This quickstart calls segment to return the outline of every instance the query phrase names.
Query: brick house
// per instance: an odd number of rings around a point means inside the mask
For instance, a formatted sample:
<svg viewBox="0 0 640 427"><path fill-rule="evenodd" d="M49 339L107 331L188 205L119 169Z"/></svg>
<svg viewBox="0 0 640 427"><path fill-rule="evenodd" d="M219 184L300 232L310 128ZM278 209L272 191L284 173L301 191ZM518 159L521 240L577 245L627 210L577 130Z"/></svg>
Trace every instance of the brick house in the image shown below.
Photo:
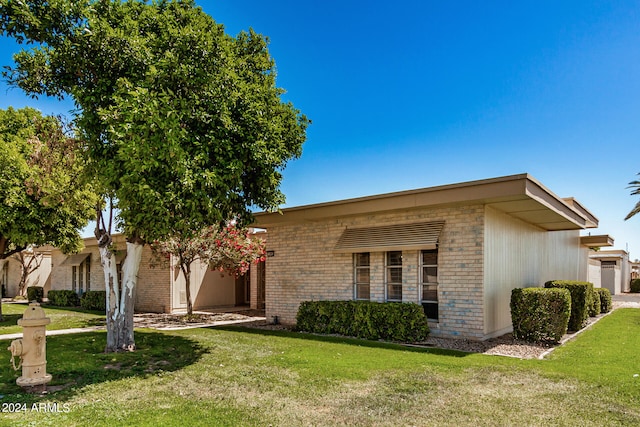
<svg viewBox="0 0 640 427"><path fill-rule="evenodd" d="M203 310L241 306L248 306L261 309L264 305L264 289L263 282L264 263L253 266L248 274L237 279L228 275L223 276L217 271L211 271L208 267L195 262L192 266L191 293L194 310ZM150 263L152 256L151 250L147 244L143 250L136 288L135 305L135 312L148 312L171 313L185 311L187 306L185 286L185 280L174 259L170 259L168 266L151 268ZM82 293L89 290L105 290L104 275L95 238L85 238L85 248L79 254L65 255L58 249L52 249L51 257L50 289L57 290L67 289ZM120 271L120 266L126 255L126 243L123 235L115 235L113 239L116 250L116 261Z"/></svg>
<svg viewBox="0 0 640 427"><path fill-rule="evenodd" d="M598 226L598 219L573 198L561 199L528 174L497 178L283 209L280 213L257 213L253 225L268 230L266 271L266 319L278 318L282 323L293 324L300 302L307 300L362 300L413 302L423 304L433 335L459 337L483 340L511 331L510 298L512 288L539 286L552 279L587 280L589 244L581 241L580 230Z"/></svg>

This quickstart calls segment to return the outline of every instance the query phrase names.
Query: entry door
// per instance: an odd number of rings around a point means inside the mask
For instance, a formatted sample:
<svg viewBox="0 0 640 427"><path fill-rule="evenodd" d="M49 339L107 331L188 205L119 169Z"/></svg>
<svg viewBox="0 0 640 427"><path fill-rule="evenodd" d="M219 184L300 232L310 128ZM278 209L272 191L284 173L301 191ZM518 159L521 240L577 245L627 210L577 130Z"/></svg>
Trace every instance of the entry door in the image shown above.
<svg viewBox="0 0 640 427"><path fill-rule="evenodd" d="M608 289L612 295L615 295L615 268L616 266L615 261L602 261L601 266L601 286Z"/></svg>

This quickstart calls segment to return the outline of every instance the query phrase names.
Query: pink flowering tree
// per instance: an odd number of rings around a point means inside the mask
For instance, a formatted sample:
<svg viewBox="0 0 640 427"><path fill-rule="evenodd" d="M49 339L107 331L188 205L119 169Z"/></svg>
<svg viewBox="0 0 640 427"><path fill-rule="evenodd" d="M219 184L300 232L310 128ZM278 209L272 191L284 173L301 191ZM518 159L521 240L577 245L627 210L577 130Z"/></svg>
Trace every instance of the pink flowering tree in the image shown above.
<svg viewBox="0 0 640 427"><path fill-rule="evenodd" d="M187 306L187 315L193 314L193 308L190 288L191 284L191 271L192 265L196 260L207 265L212 269L238 277L247 273L251 265L265 260L265 244L263 239L253 237L251 231L245 228L239 228L231 223L223 227L210 226L191 236L185 236L181 234L175 234L169 239L152 243L151 247L154 254L153 266L166 265L173 255L175 262L175 267L180 269L185 278Z"/></svg>

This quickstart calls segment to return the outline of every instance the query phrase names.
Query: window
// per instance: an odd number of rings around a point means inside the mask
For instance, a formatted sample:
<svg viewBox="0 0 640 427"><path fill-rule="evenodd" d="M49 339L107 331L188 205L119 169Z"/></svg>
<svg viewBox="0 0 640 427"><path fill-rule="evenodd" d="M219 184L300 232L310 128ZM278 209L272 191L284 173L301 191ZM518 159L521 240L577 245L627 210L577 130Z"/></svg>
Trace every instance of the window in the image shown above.
<svg viewBox="0 0 640 427"><path fill-rule="evenodd" d="M72 290L81 294L86 291L90 291L90 256L86 256L77 264L72 266Z"/></svg>
<svg viewBox="0 0 640 427"><path fill-rule="evenodd" d="M386 253L386 263L385 267L386 273L386 301L402 301L402 251L392 251Z"/></svg>
<svg viewBox="0 0 640 427"><path fill-rule="evenodd" d="M77 270L78 270L78 290L80 295L82 295L83 291L83 287L84 279L83 277L84 273L83 264L85 263L80 263Z"/></svg>
<svg viewBox="0 0 640 427"><path fill-rule="evenodd" d="M77 292L77 275L78 266L74 265L73 267L72 265L72 290L75 292Z"/></svg>
<svg viewBox="0 0 640 427"><path fill-rule="evenodd" d="M434 320L438 320L438 253L437 248L433 250L422 250L420 254L420 265L421 299L425 313L428 319Z"/></svg>
<svg viewBox="0 0 640 427"><path fill-rule="evenodd" d="M85 273L86 277L85 281L86 285L86 291L90 291L90 256L86 258L85 263Z"/></svg>
<svg viewBox="0 0 640 427"><path fill-rule="evenodd" d="M370 300L370 253L354 253L354 291L356 300Z"/></svg>

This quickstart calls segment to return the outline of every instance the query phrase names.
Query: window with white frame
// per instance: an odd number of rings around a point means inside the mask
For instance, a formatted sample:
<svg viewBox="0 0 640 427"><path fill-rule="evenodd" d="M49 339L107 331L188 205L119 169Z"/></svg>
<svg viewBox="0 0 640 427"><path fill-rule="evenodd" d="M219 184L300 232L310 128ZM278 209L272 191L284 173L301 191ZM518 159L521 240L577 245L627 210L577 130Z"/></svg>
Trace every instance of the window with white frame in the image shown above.
<svg viewBox="0 0 640 427"><path fill-rule="evenodd" d="M78 267L77 265L73 265L72 268L72 289L74 292L78 292L77 291L78 282L77 284L78 273Z"/></svg>
<svg viewBox="0 0 640 427"><path fill-rule="evenodd" d="M402 251L392 251L386 253L385 263L386 301L402 301Z"/></svg>
<svg viewBox="0 0 640 427"><path fill-rule="evenodd" d="M90 278L91 274L91 259L90 255L85 261L85 283L86 289L85 287L86 292L91 290L91 282Z"/></svg>
<svg viewBox="0 0 640 427"><path fill-rule="evenodd" d="M72 266L72 290L81 294L85 292L90 290L90 255L78 264Z"/></svg>
<svg viewBox="0 0 640 427"><path fill-rule="evenodd" d="M370 300L370 253L354 253L354 292L356 300Z"/></svg>
<svg viewBox="0 0 640 427"><path fill-rule="evenodd" d="M438 320L438 249L431 250L422 250L420 253L420 274L421 300L427 318L431 320Z"/></svg>

